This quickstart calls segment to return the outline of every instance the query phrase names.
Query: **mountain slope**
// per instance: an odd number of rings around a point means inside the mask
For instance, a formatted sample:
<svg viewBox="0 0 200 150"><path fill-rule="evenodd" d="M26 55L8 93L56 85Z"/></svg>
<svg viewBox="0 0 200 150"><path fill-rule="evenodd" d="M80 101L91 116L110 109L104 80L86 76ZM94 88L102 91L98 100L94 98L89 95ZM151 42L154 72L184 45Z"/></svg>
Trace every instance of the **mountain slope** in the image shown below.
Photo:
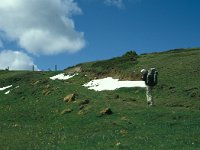
<svg viewBox="0 0 200 150"><path fill-rule="evenodd" d="M138 56L133 53L132 55L126 55L126 54L121 57L114 58L109 60L93 62L88 63L80 64L74 67L80 67L82 73L87 74L91 78L101 78L109 76L115 77L124 80L128 79L129 80L140 80L140 70L144 68L148 69L149 68L157 68L159 75L159 83L155 90L158 90L154 93L160 93L165 94L166 97L162 98L162 100L168 102L168 99L171 99L175 94L177 98L180 96L181 101L192 99L198 100L200 97L200 84L199 86L200 80L199 76L200 74L200 64L199 66L200 58L200 49L196 48L197 49L180 49L172 50L165 52L155 53L149 54L145 54ZM71 71L73 67L66 69L66 72ZM172 97L169 97L170 94ZM126 53L130 54L130 52Z"/></svg>
<svg viewBox="0 0 200 150"><path fill-rule="evenodd" d="M80 64L65 70L67 72L79 71L80 74L68 80L51 80L48 78L61 72L37 72L15 71L0 71L0 88L10 85L14 85L11 88L0 92L0 149L17 149L21 150L26 149L126 149L198 149L200 146L200 140L199 136L200 130L199 124L200 106L200 84L200 67L199 63L200 55L200 49L183 49L159 53L145 54L137 56L130 52L121 57L108 60ZM102 78L108 76L118 77L122 79L140 79L140 69L156 67L159 72L159 82L153 92L156 104L156 106L149 108L146 104L145 89L141 88L123 88L113 91L107 91L97 92L81 86L94 78ZM63 102L64 97L73 93L75 94L75 101L69 102ZM110 108L112 113L101 115L106 108ZM4 94L7 90L11 90L9 94Z"/></svg>

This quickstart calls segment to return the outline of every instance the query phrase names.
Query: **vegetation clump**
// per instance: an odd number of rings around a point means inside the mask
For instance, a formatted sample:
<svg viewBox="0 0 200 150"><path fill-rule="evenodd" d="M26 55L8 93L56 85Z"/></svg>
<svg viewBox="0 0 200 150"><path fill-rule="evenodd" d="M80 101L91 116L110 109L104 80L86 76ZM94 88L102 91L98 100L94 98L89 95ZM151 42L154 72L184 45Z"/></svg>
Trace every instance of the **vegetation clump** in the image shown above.
<svg viewBox="0 0 200 150"><path fill-rule="evenodd" d="M130 57L135 58L139 55L135 52L137 51L129 51L125 53L122 57Z"/></svg>

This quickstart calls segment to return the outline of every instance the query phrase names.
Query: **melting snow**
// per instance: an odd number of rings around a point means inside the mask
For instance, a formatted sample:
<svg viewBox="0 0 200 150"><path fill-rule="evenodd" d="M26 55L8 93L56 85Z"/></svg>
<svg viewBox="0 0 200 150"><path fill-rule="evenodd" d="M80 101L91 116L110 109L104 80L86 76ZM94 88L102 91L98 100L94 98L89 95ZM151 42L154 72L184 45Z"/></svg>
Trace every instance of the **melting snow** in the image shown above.
<svg viewBox="0 0 200 150"><path fill-rule="evenodd" d="M8 92L5 92L6 95L10 93L10 90L6 91Z"/></svg>
<svg viewBox="0 0 200 150"><path fill-rule="evenodd" d="M11 85L7 86L2 88L0 88L0 91L3 91L13 86Z"/></svg>
<svg viewBox="0 0 200 150"><path fill-rule="evenodd" d="M111 77L106 77L108 78L93 80L83 85L84 86L89 88L87 89L92 89L96 91L111 90L115 90L122 87L140 87L145 88L146 86L144 82L145 81L119 81L119 79L114 79Z"/></svg>
<svg viewBox="0 0 200 150"><path fill-rule="evenodd" d="M17 86L14 88L7 91L4 94L6 94L6 95L10 93L13 90L19 88L19 86ZM1 90L3 91L4 90L8 89L9 88L12 87L12 85L3 88L0 88L0 92ZM4 89L2 90L2 89Z"/></svg>
<svg viewBox="0 0 200 150"><path fill-rule="evenodd" d="M15 89L20 87L18 86L16 86Z"/></svg>
<svg viewBox="0 0 200 150"><path fill-rule="evenodd" d="M62 80L66 80L71 78L77 75L78 75L78 73L71 75L66 75L65 77L64 73L62 73L57 75L49 78L52 80L57 80L55 79Z"/></svg>

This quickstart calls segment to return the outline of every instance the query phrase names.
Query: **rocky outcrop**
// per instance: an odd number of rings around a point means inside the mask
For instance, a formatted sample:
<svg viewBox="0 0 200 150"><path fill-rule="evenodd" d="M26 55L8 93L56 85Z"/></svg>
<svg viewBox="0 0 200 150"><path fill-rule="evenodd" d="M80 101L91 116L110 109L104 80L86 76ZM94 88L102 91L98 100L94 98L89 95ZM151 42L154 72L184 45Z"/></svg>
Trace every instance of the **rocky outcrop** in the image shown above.
<svg viewBox="0 0 200 150"><path fill-rule="evenodd" d="M111 115L113 113L111 109L112 108L106 108L101 111L100 112L100 116L109 115Z"/></svg>

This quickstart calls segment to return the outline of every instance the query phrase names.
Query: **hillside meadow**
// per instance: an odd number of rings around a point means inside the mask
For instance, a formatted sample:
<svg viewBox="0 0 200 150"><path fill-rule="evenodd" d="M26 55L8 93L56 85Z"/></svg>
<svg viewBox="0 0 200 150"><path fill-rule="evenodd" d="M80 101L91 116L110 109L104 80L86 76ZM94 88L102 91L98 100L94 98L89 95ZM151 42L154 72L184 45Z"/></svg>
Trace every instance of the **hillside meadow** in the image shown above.
<svg viewBox="0 0 200 150"><path fill-rule="evenodd" d="M163 52L137 55L135 52L128 52L122 56L107 60L84 63L68 68L64 71L50 71L44 72L40 71L36 72L28 71L0 71L0 88L12 85L12 87L8 89L0 91L0 150L15 149L19 150L28 149L79 149L83 150L98 149L131 149L143 150L172 149L191 150L200 148L200 83L200 64L200 49L195 48L193 49L180 49ZM144 68L156 67L159 73L158 84L154 89L153 94L156 106L152 107L148 107L146 103L145 88L122 88L111 91L98 91L90 90L82 86L84 84L95 78L102 78L111 76L123 80L140 80L140 70ZM49 78L62 72L69 73L74 73L77 70L79 74L67 80L52 80ZM70 100L63 100L71 94L75 96ZM10 93L6 94L4 93L10 89Z"/></svg>

